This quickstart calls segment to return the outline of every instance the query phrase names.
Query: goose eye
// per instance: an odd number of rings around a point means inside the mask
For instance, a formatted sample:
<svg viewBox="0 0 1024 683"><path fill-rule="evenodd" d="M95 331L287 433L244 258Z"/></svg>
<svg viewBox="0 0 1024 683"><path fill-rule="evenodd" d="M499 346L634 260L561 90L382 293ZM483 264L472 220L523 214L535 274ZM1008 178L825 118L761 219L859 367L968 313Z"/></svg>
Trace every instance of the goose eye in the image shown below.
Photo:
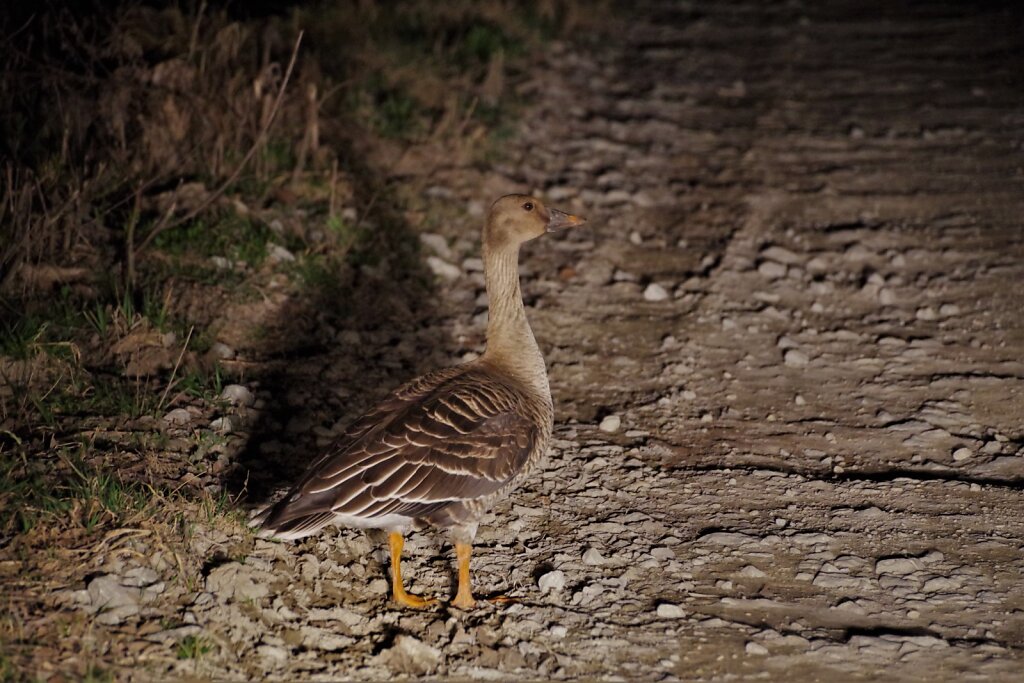
<svg viewBox="0 0 1024 683"><path fill-rule="evenodd" d="M529 202L528 202L523 205L524 210L529 211L527 212L532 211L534 207L533 203Z"/></svg>

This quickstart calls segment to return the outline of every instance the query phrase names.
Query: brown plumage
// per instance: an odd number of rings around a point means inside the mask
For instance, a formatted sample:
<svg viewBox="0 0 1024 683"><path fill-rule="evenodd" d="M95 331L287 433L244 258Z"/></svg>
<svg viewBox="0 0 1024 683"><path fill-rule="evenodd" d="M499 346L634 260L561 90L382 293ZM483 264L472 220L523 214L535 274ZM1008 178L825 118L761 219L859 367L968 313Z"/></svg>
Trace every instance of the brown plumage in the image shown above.
<svg viewBox="0 0 1024 683"><path fill-rule="evenodd" d="M474 604L469 581L469 556L479 519L492 503L515 485L545 453L552 429L553 411L544 362L526 318L518 279L518 255L521 244L542 234L580 224L584 220L544 206L539 200L523 195L508 195L493 203L483 233L485 277L490 305L486 352L477 360L430 373L401 387L350 426L346 433L312 464L307 472L283 499L254 517L266 536L284 539L302 538L332 524L390 531L393 598L403 604L420 607L434 601L405 593L399 572L403 534L415 527L430 525L448 529L455 543L459 566L459 587L453 605L467 609Z"/></svg>

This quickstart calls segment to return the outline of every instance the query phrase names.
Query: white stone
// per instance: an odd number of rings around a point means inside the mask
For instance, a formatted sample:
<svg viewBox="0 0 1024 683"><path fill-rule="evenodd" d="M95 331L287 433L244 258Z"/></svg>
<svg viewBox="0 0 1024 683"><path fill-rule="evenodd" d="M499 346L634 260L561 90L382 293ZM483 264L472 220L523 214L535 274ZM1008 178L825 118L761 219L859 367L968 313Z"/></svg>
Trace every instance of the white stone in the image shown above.
<svg viewBox="0 0 1024 683"><path fill-rule="evenodd" d="M809 363L809 357L803 352L794 348L790 348L785 351L783 358L785 365L792 367L806 367Z"/></svg>
<svg viewBox="0 0 1024 683"><path fill-rule="evenodd" d="M561 625L555 625L550 627L549 632L552 638L558 639L562 639L566 637L568 630L565 626Z"/></svg>
<svg viewBox="0 0 1024 683"><path fill-rule="evenodd" d="M971 458L974 454L972 450L966 447L962 447L957 449L953 452L953 456L954 461L960 462Z"/></svg>
<svg viewBox="0 0 1024 683"><path fill-rule="evenodd" d="M778 246L772 246L761 251L764 258L777 263L787 265L799 265L802 261L801 257L789 250Z"/></svg>
<svg viewBox="0 0 1024 683"><path fill-rule="evenodd" d="M431 671L441 662L442 654L439 650L409 635L401 634L396 637L393 645L387 653L392 664L396 664L404 671L423 674Z"/></svg>
<svg viewBox="0 0 1024 683"><path fill-rule="evenodd" d="M468 272L483 272L484 268L482 259L477 257L470 257L463 260L462 265L463 269Z"/></svg>
<svg viewBox="0 0 1024 683"><path fill-rule="evenodd" d="M787 266L783 264L772 261L763 261L758 267L758 272L763 276L772 280L781 278L786 276L787 270Z"/></svg>
<svg viewBox="0 0 1024 683"><path fill-rule="evenodd" d="M585 564L594 566L604 564L606 560L596 548L590 548L584 552L582 559Z"/></svg>
<svg viewBox="0 0 1024 683"><path fill-rule="evenodd" d="M564 572L560 570L553 570L542 575L537 582L542 594L546 594L550 592L556 592L561 590L565 587L566 578Z"/></svg>
<svg viewBox="0 0 1024 683"><path fill-rule="evenodd" d="M422 233L418 236L421 242L438 256L446 260L451 260L452 253L446 239L441 235L433 233Z"/></svg>
<svg viewBox="0 0 1024 683"><path fill-rule="evenodd" d="M169 424L182 426L189 424L192 420L192 414L186 409L180 408L169 411L163 418L163 421Z"/></svg>
<svg viewBox="0 0 1024 683"><path fill-rule="evenodd" d="M456 266L436 256L428 256L426 260L428 266L435 275L447 281L453 281L461 277L462 271Z"/></svg>
<svg viewBox="0 0 1024 683"><path fill-rule="evenodd" d="M248 388L242 385L236 384L232 384L224 387L220 395L220 399L225 401L234 406L252 406L255 400L254 396Z"/></svg>
<svg viewBox="0 0 1024 683"><path fill-rule="evenodd" d="M878 560L875 565L875 570L876 574L885 574L901 576L910 574L920 569L924 566L920 559L913 558L889 558Z"/></svg>
<svg viewBox="0 0 1024 683"><path fill-rule="evenodd" d="M769 651L762 645L752 641L748 641L745 646L745 651L748 655L759 656L767 655Z"/></svg>
<svg viewBox="0 0 1024 683"><path fill-rule="evenodd" d="M607 433L615 433L621 428L621 418L617 415L609 415L604 417L599 425L600 430Z"/></svg>
<svg viewBox="0 0 1024 683"><path fill-rule="evenodd" d="M293 262L297 259L294 254L284 247L276 244L270 244L268 247L268 259L273 263Z"/></svg>
<svg viewBox="0 0 1024 683"><path fill-rule="evenodd" d="M230 359L235 357L235 351L229 346L221 342L215 342L212 346L210 352L215 358L225 360Z"/></svg>
<svg viewBox="0 0 1024 683"><path fill-rule="evenodd" d="M960 309L958 305L954 304L942 304L939 309L939 314L944 317L947 317L959 315Z"/></svg>
<svg viewBox="0 0 1024 683"><path fill-rule="evenodd" d="M224 416L214 419L210 424L210 429L218 433L223 434L231 433L235 428L234 422L231 416Z"/></svg>
<svg viewBox="0 0 1024 683"><path fill-rule="evenodd" d="M678 605L669 603L662 603L657 606L656 614L659 618L668 619L677 619L685 617L685 610Z"/></svg>
<svg viewBox="0 0 1024 683"><path fill-rule="evenodd" d="M665 288L656 283L650 283L643 292L644 299L651 302L658 302L663 301L669 298L669 295Z"/></svg>

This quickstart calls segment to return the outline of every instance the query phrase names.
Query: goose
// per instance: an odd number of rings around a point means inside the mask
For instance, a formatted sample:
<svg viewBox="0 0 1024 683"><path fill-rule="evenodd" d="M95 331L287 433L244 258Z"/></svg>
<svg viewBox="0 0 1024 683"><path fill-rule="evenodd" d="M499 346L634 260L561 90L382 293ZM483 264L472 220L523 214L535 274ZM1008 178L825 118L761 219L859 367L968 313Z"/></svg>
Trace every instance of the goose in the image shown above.
<svg viewBox="0 0 1024 683"><path fill-rule="evenodd" d="M527 319L517 273L520 246L536 237L585 223L583 218L550 208L534 197L515 194L499 198L491 207L483 230L482 243L485 279L489 308L485 352L477 359L426 374L398 388L358 420L314 462L289 492L253 518L263 537L290 540L311 536L330 524L387 532L390 555L392 599L401 605L420 609L437 601L405 592L400 565L405 535L414 529L433 527L447 530L456 551L458 588L451 605L466 610L475 606L470 575L472 545L482 515L521 481L546 453L553 426L553 406L544 360Z"/></svg>

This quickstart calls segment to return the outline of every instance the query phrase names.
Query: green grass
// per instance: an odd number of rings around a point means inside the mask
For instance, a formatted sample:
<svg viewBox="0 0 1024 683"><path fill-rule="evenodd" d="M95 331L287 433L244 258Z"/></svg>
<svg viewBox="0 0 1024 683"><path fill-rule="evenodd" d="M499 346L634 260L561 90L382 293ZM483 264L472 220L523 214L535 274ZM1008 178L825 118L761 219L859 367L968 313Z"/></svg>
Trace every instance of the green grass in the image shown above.
<svg viewBox="0 0 1024 683"><path fill-rule="evenodd" d="M0 462L0 534L27 533L41 523L59 524L65 521L77 502L81 504L79 521L86 531L91 532L108 523L117 524L151 506L154 492L142 485L123 481L113 473L96 471L83 464L79 454L72 455L62 451L59 458L64 465L60 474L53 475L52 466L22 461L9 457Z"/></svg>
<svg viewBox="0 0 1024 683"><path fill-rule="evenodd" d="M212 651L213 647L212 643L207 639L201 636L189 635L183 638L177 645L177 658L181 660L188 659L199 659Z"/></svg>
<svg viewBox="0 0 1024 683"><path fill-rule="evenodd" d="M260 265L266 256L268 244L273 236L272 231L262 223L231 213L227 213L194 221L159 234L153 241L153 246L166 254L179 257L186 255L206 257L219 256L235 260L241 260L254 267Z"/></svg>

